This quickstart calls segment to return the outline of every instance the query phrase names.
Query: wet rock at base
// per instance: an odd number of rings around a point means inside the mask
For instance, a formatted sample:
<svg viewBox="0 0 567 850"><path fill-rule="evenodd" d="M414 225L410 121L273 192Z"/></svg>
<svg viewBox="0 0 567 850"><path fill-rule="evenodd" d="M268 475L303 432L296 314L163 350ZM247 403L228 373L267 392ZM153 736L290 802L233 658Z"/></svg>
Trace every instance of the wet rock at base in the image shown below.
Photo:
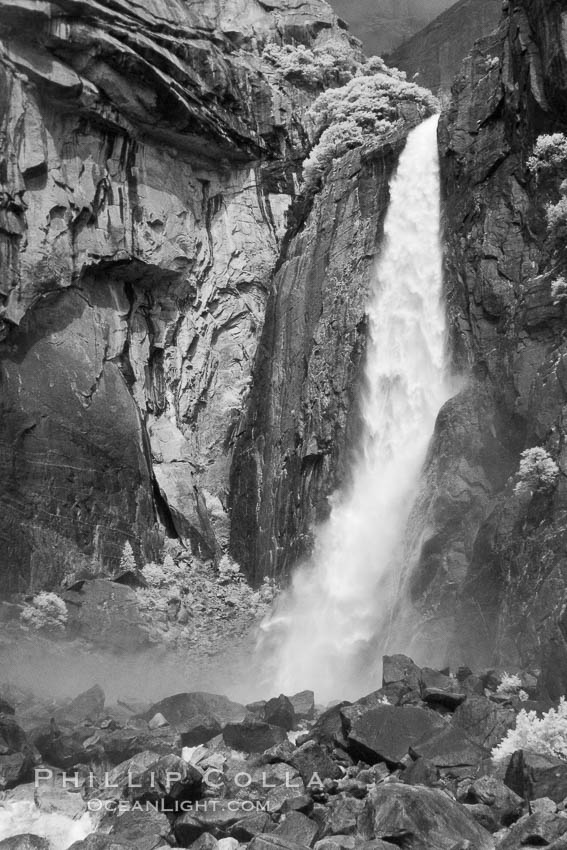
<svg viewBox="0 0 567 850"><path fill-rule="evenodd" d="M329 746L334 746L336 741L342 738L343 734L343 722L341 714L342 710L352 704L347 701L343 701L329 708L319 717L309 733L309 739L316 741L321 744Z"/></svg>
<svg viewBox="0 0 567 850"><path fill-rule="evenodd" d="M395 783L375 787L370 792L363 812L358 821L358 829L362 837L368 840L375 838L398 843L403 835L403 846L409 850L453 850L459 841L469 841L474 850L494 850L494 842L491 835L481 827L467 814L466 807L459 805L441 791L420 786L411 786Z"/></svg>
<svg viewBox="0 0 567 850"><path fill-rule="evenodd" d="M236 750L249 753L260 753L286 740L286 732L280 727L271 725L263 721L247 718L241 722L227 723L223 730L223 737L226 745Z"/></svg>
<svg viewBox="0 0 567 850"><path fill-rule="evenodd" d="M349 752L356 758L360 758L370 764L383 761L393 765L399 764L408 753L411 746L443 726L443 721L433 712L414 706L397 707L389 705L379 705L368 710L359 702L342 710L345 732L347 736Z"/></svg>

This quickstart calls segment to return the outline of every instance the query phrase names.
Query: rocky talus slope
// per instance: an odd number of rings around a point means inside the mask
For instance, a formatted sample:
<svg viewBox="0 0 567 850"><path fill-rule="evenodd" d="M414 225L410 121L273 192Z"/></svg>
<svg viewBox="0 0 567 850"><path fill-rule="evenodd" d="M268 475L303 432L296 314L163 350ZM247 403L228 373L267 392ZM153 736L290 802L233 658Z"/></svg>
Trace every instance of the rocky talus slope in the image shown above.
<svg viewBox="0 0 567 850"><path fill-rule="evenodd" d="M54 817L87 835L72 843L72 850L151 850L173 846L207 850L363 850L496 850L538 847L565 850L567 835L567 765L565 760L520 749L503 757L491 751L515 725L520 708L545 710L533 675L524 672L516 680L524 689L505 692L499 671L489 669L478 675L463 667L455 674L417 667L410 658L398 655L384 658L383 687L352 703L342 702L325 709L315 705L313 691L263 700L244 706L217 694L190 691L172 695L150 705L122 698L111 704L98 684L72 700L49 702L4 683L0 688L0 779L3 813L19 812L19 827L28 826L27 834L0 821L1 850L49 850L50 843L33 829Z"/></svg>
<svg viewBox="0 0 567 850"><path fill-rule="evenodd" d="M417 567L408 591L428 622L418 640L428 653L436 647L470 663L499 659L542 667L542 681L554 698L567 690L565 517L567 508L565 421L565 313L552 294L551 283L562 269L562 249L555 252L546 227L545 204L559 199L554 182L537 181L525 165L538 135L567 129L567 50L565 6L553 0L521 0L511 5L498 31L477 44L453 86L452 102L440 121L440 143L445 210L447 297L455 365L464 376L463 390L445 406L438 421L418 511L426 529L417 545ZM521 451L533 446L544 447L560 468L556 489L524 495L515 491Z"/></svg>
<svg viewBox="0 0 567 850"><path fill-rule="evenodd" d="M295 42L356 53L324 0L156 2L152 3L2 0L0 7L0 317L1 321L0 480L0 585L3 592L53 585L81 565L117 566L127 539L143 563L158 551L162 527L207 557L217 555L228 539L227 497L230 462L229 445L249 384L274 269L285 230L285 213L296 190L307 139L305 112L322 85L286 78L262 54L267 42Z"/></svg>
<svg viewBox="0 0 567 850"><path fill-rule="evenodd" d="M405 71L410 79L414 79L437 94L444 96L449 93L454 77L459 71L462 62L476 40L489 34L499 23L502 11L502 0L460 0L424 28L386 55L388 63Z"/></svg>

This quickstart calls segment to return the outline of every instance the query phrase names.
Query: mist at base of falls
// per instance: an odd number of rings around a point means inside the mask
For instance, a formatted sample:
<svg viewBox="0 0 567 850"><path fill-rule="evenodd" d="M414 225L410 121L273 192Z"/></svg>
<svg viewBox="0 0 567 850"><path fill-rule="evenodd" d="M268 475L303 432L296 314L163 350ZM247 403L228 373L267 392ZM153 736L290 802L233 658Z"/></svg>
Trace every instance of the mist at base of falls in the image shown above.
<svg viewBox="0 0 567 850"><path fill-rule="evenodd" d="M411 131L390 186L390 203L385 222L384 240L368 308L369 331L362 405L364 431L348 489L333 496L330 518L317 529L314 551L310 561L296 570L289 590L280 598L271 616L263 625L259 652L267 661L266 691L291 694L304 688L314 689L319 700L355 697L380 686L379 673L382 654L387 648L403 565L403 547L406 528L439 408L452 394L446 362L446 322L442 298L442 254L440 240L440 190L436 115Z"/></svg>

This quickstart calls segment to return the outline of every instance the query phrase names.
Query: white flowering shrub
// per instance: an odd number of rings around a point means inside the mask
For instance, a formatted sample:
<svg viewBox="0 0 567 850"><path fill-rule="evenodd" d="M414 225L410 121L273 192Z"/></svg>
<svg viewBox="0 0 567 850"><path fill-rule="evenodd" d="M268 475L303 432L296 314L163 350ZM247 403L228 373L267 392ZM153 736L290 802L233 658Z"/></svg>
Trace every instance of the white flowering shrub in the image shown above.
<svg viewBox="0 0 567 850"><path fill-rule="evenodd" d="M499 761L511 755L518 750L523 750L537 754L558 757L567 760L567 702L563 696L557 709L552 708L539 719L535 711L526 712L523 708L517 715L515 730L509 730L505 738L492 751L492 758Z"/></svg>
<svg viewBox="0 0 567 850"><path fill-rule="evenodd" d="M57 594L50 592L41 592L33 598L31 605L27 603L20 615L20 622L26 628L38 631L59 632L64 630L68 617L68 611L65 602Z"/></svg>
<svg viewBox="0 0 567 850"><path fill-rule="evenodd" d="M540 492L549 492L556 486L559 475L559 467L543 447L533 447L522 452L518 475L518 481L514 488L514 493L518 496Z"/></svg>
<svg viewBox="0 0 567 850"><path fill-rule="evenodd" d="M544 171L559 170L567 164L567 136L561 133L557 133L549 135L542 135L538 138L534 147L532 156L528 158L527 165L529 170L536 175Z"/></svg>
<svg viewBox="0 0 567 850"><path fill-rule="evenodd" d="M502 676L501 680L497 688L497 694L506 695L514 695L518 693L521 688L522 682L520 677L515 674L509 674L505 672Z"/></svg>
<svg viewBox="0 0 567 850"><path fill-rule="evenodd" d="M554 304L559 305L567 302L567 281L564 276L560 276L551 283L551 292Z"/></svg>
<svg viewBox="0 0 567 850"><path fill-rule="evenodd" d="M425 115L437 110L438 102L429 91L406 81L396 72L377 72L372 75L357 76L344 86L323 92L316 100L309 113L315 128L314 134L315 144L304 164L304 186L308 189L316 187L320 179L328 170L333 160L370 140L381 141L403 124L400 108L404 102L411 102L422 106Z"/></svg>
<svg viewBox="0 0 567 850"><path fill-rule="evenodd" d="M567 197L563 196L556 204L551 203L546 206L546 210L547 228L550 235L555 241L563 242L567 236Z"/></svg>

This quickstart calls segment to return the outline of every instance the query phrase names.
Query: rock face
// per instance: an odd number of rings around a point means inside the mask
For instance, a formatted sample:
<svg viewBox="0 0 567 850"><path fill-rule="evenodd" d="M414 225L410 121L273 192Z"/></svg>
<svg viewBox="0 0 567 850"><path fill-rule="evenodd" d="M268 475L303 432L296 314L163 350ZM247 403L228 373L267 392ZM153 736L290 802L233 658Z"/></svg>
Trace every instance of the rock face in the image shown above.
<svg viewBox="0 0 567 850"><path fill-rule="evenodd" d="M127 539L139 558L152 558L159 546L160 523L201 553L216 556L228 540L227 497L231 439L248 385L284 224L307 138L301 117L319 90L286 80L261 57L265 42L276 40L323 46L335 41L351 51L348 38L324 0L166 2L91 4L70 0L34 3L0 0L0 114L0 265L1 371L0 438L3 472L0 487L0 591L21 591L51 586L79 565L96 572L117 565Z"/></svg>
<svg viewBox="0 0 567 850"><path fill-rule="evenodd" d="M453 4L454 0L330 0L330 4L339 16L347 22L353 34L362 40L366 52L370 55L383 55L389 53L416 33Z"/></svg>
<svg viewBox="0 0 567 850"><path fill-rule="evenodd" d="M455 365L465 377L460 393L441 410L416 513L424 538L413 543L416 567L407 589L410 596L433 625L419 638L426 657L444 654L469 662L505 662L543 667L542 680L553 698L567 690L567 627L563 604L566 589L565 520L567 502L564 406L566 400L564 318L550 291L558 260L546 231L545 203L557 200L556 189L536 182L525 166L538 134L563 130L567 104L567 43L565 37L565 10L552 0L525 0L511 5L498 31L477 44L454 84L451 105L441 118L440 137L447 245L447 297ZM521 451L532 446L544 446L555 458L561 472L554 492L521 498L514 493L514 475L518 469Z"/></svg>
<svg viewBox="0 0 567 850"><path fill-rule="evenodd" d="M454 78L460 68L462 62L476 40L489 34L499 23L502 12L502 0L460 0L441 14L426 27L407 40L387 56L387 63L407 72L408 79L413 79L437 93L449 93Z"/></svg>
<svg viewBox="0 0 567 850"><path fill-rule="evenodd" d="M389 197L387 185L405 138L405 132L372 149L355 150L337 160L300 229L286 244L274 281L248 407L235 450L231 481L231 544L233 554L253 579L285 573L311 546L310 531L313 524L326 518L330 509L327 498L346 478L360 425L358 398L365 341L366 305ZM411 106L405 115L408 128L421 119Z"/></svg>

